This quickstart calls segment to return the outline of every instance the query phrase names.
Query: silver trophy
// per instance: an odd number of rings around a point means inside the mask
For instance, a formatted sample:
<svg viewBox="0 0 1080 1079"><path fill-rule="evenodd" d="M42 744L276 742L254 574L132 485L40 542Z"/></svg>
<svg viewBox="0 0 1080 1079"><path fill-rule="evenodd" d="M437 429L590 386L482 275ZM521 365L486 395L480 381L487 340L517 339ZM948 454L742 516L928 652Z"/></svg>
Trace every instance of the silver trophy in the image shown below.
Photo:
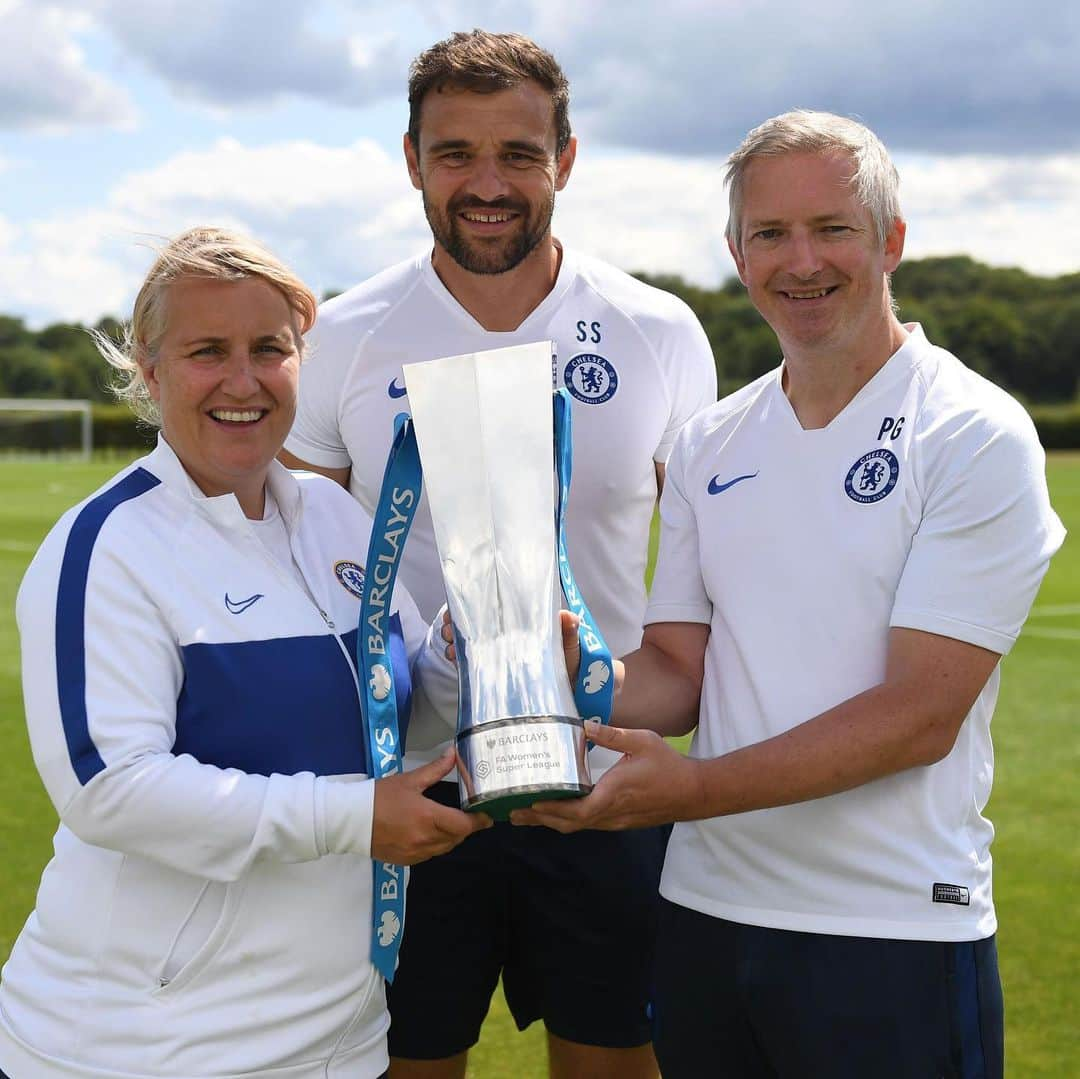
<svg viewBox="0 0 1080 1079"><path fill-rule="evenodd" d="M562 606L556 562L551 342L541 342L404 366L404 373L456 643L460 706L456 739L461 805L503 819L511 809L541 800L583 795L591 789L584 732L565 667L558 613Z"/></svg>

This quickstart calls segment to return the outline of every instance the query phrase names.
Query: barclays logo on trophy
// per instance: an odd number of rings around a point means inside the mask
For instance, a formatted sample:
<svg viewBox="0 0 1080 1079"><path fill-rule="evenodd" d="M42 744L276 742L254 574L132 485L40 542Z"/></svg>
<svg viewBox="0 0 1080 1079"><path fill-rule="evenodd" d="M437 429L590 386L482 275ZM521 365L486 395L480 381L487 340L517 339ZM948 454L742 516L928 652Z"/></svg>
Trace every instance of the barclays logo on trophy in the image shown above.
<svg viewBox="0 0 1080 1079"><path fill-rule="evenodd" d="M456 743L461 806L504 820L511 810L537 801L585 795L592 788L582 717L606 720L611 704L610 654L573 582L562 524L571 474L570 401L564 391L552 392L552 343L541 342L404 366L403 370L455 638L459 688ZM572 688L565 667L558 612L566 606L581 619L582 674Z"/></svg>

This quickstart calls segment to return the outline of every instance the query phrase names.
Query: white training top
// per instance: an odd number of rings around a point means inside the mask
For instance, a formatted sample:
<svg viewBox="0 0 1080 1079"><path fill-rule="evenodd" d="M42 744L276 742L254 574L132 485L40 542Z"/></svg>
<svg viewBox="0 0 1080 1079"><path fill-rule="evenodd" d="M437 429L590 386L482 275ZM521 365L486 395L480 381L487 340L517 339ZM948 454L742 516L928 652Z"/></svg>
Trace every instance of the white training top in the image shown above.
<svg viewBox="0 0 1080 1079"><path fill-rule="evenodd" d="M294 1079L379 1074L388 1066L383 978L370 963L373 803L355 662L355 638L370 519L335 483L272 465L269 482L288 541L289 568L268 553L232 495L206 497L197 489L165 441L60 519L25 574L18 598L25 706L35 761L61 821L33 912L15 943L0 985L0 1070L23 1079L266 1076ZM404 589L396 591L388 632L411 658L423 645L426 629ZM409 710L409 670L405 663L393 667L402 716Z"/></svg>
<svg viewBox="0 0 1080 1079"><path fill-rule="evenodd" d="M665 462L676 434L691 416L716 399L716 374L710 347L697 318L679 298L644 284L605 263L565 250L555 287L515 332L485 331L442 284L427 253L393 267L323 305L309 338L310 355L301 371L299 412L285 447L302 460L321 467L351 467L350 491L370 513L377 503L395 415L407 409L402 364L550 339L557 349L556 385L568 387L573 397L574 475L567 515L567 545L576 581L615 656L638 647L646 598L644 581L650 522L656 495L654 462ZM426 496L418 509L401 564L400 578L429 620L446 600ZM601 772L600 756L615 760L608 751L594 751L590 758L594 777Z"/></svg>
<svg viewBox="0 0 1080 1079"><path fill-rule="evenodd" d="M647 622L696 622L710 624L700 716L690 755L709 759L777 735L878 684L884 677L889 627L905 627L958 639L1005 655L1014 643L1064 529L1048 503L1043 450L1022 406L912 328L909 338L837 418L821 430L803 430L782 390L778 368L696 417L675 445L661 505L662 538ZM933 766L912 768L843 793L787 806L675 825L660 890L671 901L727 920L782 929L901 939L953 941L985 938L997 927L991 893L991 823L982 815L992 783L993 761L989 724L999 688L996 669L964 722L952 752Z"/></svg>

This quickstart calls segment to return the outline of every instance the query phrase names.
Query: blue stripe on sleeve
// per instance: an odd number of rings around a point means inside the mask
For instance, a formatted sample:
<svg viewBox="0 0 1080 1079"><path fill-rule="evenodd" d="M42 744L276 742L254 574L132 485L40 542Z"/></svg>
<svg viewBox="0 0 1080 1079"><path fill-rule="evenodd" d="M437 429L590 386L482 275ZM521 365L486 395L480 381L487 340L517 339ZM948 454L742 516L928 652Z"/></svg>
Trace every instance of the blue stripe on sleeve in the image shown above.
<svg viewBox="0 0 1080 1079"><path fill-rule="evenodd" d="M90 501L78 514L69 534L60 572L56 605L55 643L58 696L62 723L72 765L80 783L84 785L106 767L89 732L86 704L85 631L86 588L90 561L97 538L110 513L122 503L140 496L159 484L161 480L140 467Z"/></svg>

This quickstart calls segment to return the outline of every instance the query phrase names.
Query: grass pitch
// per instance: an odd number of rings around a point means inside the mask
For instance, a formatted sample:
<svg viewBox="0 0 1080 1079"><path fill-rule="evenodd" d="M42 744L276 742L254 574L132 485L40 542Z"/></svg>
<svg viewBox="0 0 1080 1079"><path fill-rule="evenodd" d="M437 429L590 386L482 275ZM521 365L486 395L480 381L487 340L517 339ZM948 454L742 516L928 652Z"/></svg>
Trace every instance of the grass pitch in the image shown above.
<svg viewBox="0 0 1080 1079"><path fill-rule="evenodd" d="M1075 986L1080 957L1080 846L1075 839L1080 807L1080 738L1076 722L1080 706L1080 549L1074 535L1054 560L1022 638L1004 662L1001 694L994 721L996 776L989 813L998 830L994 845L995 895L1000 921L998 941L1005 992L1008 1069L1011 1076L1054 1079L1080 1071L1080 997ZM115 459L85 463L24 459L0 462L0 865L0 958L5 958L33 903L38 880L50 853L56 818L31 761L22 712L14 599L20 578L41 539L61 513L111 476L122 463ZM468 1070L471 1079L539 1079L546 1074L543 1031L537 1025L518 1035L500 997L496 998ZM1080 532L1080 454L1053 454L1048 471L1055 509L1074 533Z"/></svg>

